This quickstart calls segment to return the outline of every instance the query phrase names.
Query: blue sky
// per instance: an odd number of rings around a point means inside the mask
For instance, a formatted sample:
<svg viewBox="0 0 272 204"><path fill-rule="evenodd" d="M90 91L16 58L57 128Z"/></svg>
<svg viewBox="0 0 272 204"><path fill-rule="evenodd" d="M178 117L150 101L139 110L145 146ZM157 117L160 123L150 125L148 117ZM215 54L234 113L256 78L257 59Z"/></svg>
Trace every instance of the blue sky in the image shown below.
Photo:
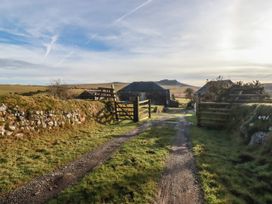
<svg viewBox="0 0 272 204"><path fill-rule="evenodd" d="M271 55L272 43L272 1L268 0L131 0L56 0L1 0L0 11L0 83L46 84L55 79L61 79L66 83L90 83L120 81L157 80L166 78L177 79L183 82L198 85L203 84L206 79L214 79L219 75L236 80L242 80L249 81L258 79L264 82L269 82L272 75L272 59Z"/></svg>

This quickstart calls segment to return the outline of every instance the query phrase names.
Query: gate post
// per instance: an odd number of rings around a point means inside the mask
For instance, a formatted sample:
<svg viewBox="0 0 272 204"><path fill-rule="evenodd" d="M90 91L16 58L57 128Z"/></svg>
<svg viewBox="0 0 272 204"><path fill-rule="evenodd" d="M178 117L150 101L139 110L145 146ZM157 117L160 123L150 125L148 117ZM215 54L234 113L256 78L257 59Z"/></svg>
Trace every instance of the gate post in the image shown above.
<svg viewBox="0 0 272 204"><path fill-rule="evenodd" d="M200 108L200 104L201 104L199 96L198 97L196 101L196 112L197 126L200 127L201 125L201 121L199 120L201 120L200 116L201 118L200 114L201 114Z"/></svg>
<svg viewBox="0 0 272 204"><path fill-rule="evenodd" d="M151 118L151 99L149 99L148 104L148 110L149 118Z"/></svg>
<svg viewBox="0 0 272 204"><path fill-rule="evenodd" d="M114 111L116 120L119 121L118 110L118 108L117 101L112 102L114 103Z"/></svg>
<svg viewBox="0 0 272 204"><path fill-rule="evenodd" d="M114 108L115 117L117 121L119 121L118 110L117 99L115 91L114 84L111 84L111 89L110 94L111 92L111 97L113 98Z"/></svg>
<svg viewBox="0 0 272 204"><path fill-rule="evenodd" d="M139 122L139 96L137 96L136 99L133 104L134 115L133 119L134 117L134 122Z"/></svg>

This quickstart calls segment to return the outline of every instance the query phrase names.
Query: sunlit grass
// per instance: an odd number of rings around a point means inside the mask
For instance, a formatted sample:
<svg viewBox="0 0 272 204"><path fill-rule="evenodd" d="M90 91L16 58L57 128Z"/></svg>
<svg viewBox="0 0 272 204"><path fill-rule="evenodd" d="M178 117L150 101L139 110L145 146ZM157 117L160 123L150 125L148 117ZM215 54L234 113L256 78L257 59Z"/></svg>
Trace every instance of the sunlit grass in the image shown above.
<svg viewBox="0 0 272 204"><path fill-rule="evenodd" d="M137 125L133 123L124 123L113 125L102 125L95 122L89 122L88 124L64 130L62 129L45 133L27 138L16 140L13 138L5 138L0 139L0 194L6 193L11 190L37 176L50 171L68 162L73 160L84 153L92 150L112 138L120 135L128 131Z"/></svg>
<svg viewBox="0 0 272 204"><path fill-rule="evenodd" d="M195 122L196 124L195 116L188 116L187 119L194 123L190 130L194 153L201 181L205 196L205 202L210 203L272 203L272 169L271 146L258 147L250 147L242 141L238 134L231 133L221 130L212 130L196 127Z"/></svg>
<svg viewBox="0 0 272 204"><path fill-rule="evenodd" d="M173 137L176 133L175 127L168 124L167 126L161 126L152 128L127 143L107 162L90 174L83 178L83 180L76 185L65 190L55 199L50 202L51 204L56 203L152 203L156 194L159 180L163 171L172 141Z"/></svg>

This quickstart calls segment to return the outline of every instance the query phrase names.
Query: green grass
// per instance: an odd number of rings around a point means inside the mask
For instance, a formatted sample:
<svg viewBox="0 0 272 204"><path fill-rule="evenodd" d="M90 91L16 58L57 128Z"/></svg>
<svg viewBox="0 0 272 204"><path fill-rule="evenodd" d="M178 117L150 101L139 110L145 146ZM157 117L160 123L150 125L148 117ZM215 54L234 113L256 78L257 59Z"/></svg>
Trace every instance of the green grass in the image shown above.
<svg viewBox="0 0 272 204"><path fill-rule="evenodd" d="M237 134L236 135L229 132L217 130L211 130L203 128L199 128L194 125L190 130L193 147L193 151L195 156L200 178L205 196L205 202L210 203L272 203L272 159L271 143L261 147L256 146L252 147L247 146ZM188 116L187 119L195 124L195 116Z"/></svg>
<svg viewBox="0 0 272 204"><path fill-rule="evenodd" d="M185 98L176 98L177 101L181 104L186 104L191 101L189 100L191 99Z"/></svg>
<svg viewBox="0 0 272 204"><path fill-rule="evenodd" d="M128 142L109 160L93 172L83 178L81 182L63 191L57 198L50 201L49 204L62 203L152 203L156 194L159 180L164 169L166 159L169 153L169 149L171 145L173 137L176 133L175 127L174 129L172 125L166 125L154 127Z"/></svg>
<svg viewBox="0 0 272 204"><path fill-rule="evenodd" d="M176 100L178 101L179 105L179 107L183 108L187 108L188 103L192 100L185 98L177 97Z"/></svg>
<svg viewBox="0 0 272 204"><path fill-rule="evenodd" d="M73 160L84 153L92 150L101 144L116 136L118 136L126 132L131 129L136 127L136 124L132 123L124 123L113 125L102 125L95 122L90 122L83 126L79 126L64 130L63 129L42 133L40 135L32 136L23 139L7 138L0 138L0 195L10 191L35 177L47 172L49 172L58 167L63 165L68 162Z"/></svg>

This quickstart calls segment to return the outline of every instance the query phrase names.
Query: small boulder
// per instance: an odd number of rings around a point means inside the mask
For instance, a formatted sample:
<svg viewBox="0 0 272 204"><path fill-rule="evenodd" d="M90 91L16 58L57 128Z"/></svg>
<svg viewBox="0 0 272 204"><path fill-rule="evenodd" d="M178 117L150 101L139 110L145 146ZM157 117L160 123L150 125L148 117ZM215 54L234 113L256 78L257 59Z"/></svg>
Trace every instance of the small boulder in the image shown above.
<svg viewBox="0 0 272 204"><path fill-rule="evenodd" d="M7 130L11 131L15 131L16 130L16 126L14 125L10 125L10 123L7 127Z"/></svg>
<svg viewBox="0 0 272 204"><path fill-rule="evenodd" d="M54 122L53 121L49 121L48 124L48 126L52 127L54 124Z"/></svg>
<svg viewBox="0 0 272 204"><path fill-rule="evenodd" d="M15 137L19 139L22 138L23 138L24 134L22 133L19 133L15 134Z"/></svg>
<svg viewBox="0 0 272 204"><path fill-rule="evenodd" d="M47 128L47 124L44 122L42 122L42 128L46 129Z"/></svg>
<svg viewBox="0 0 272 204"><path fill-rule="evenodd" d="M250 139L249 145L260 145L265 143L266 142L267 134L268 133L262 132L258 132L254 133L251 137L251 141Z"/></svg>
<svg viewBox="0 0 272 204"><path fill-rule="evenodd" d="M69 113L65 116L69 119L73 116L71 113Z"/></svg>
<svg viewBox="0 0 272 204"><path fill-rule="evenodd" d="M36 123L37 126L40 126L42 124L41 120L37 120Z"/></svg>
<svg viewBox="0 0 272 204"><path fill-rule="evenodd" d="M3 103L0 107L0 112L5 112L7 110L7 106L4 104Z"/></svg>
<svg viewBox="0 0 272 204"><path fill-rule="evenodd" d="M4 126L0 126L0 136L4 136L5 134L5 130Z"/></svg>
<svg viewBox="0 0 272 204"><path fill-rule="evenodd" d="M10 136L14 133L10 131L9 131L5 131L5 135L8 136Z"/></svg>

